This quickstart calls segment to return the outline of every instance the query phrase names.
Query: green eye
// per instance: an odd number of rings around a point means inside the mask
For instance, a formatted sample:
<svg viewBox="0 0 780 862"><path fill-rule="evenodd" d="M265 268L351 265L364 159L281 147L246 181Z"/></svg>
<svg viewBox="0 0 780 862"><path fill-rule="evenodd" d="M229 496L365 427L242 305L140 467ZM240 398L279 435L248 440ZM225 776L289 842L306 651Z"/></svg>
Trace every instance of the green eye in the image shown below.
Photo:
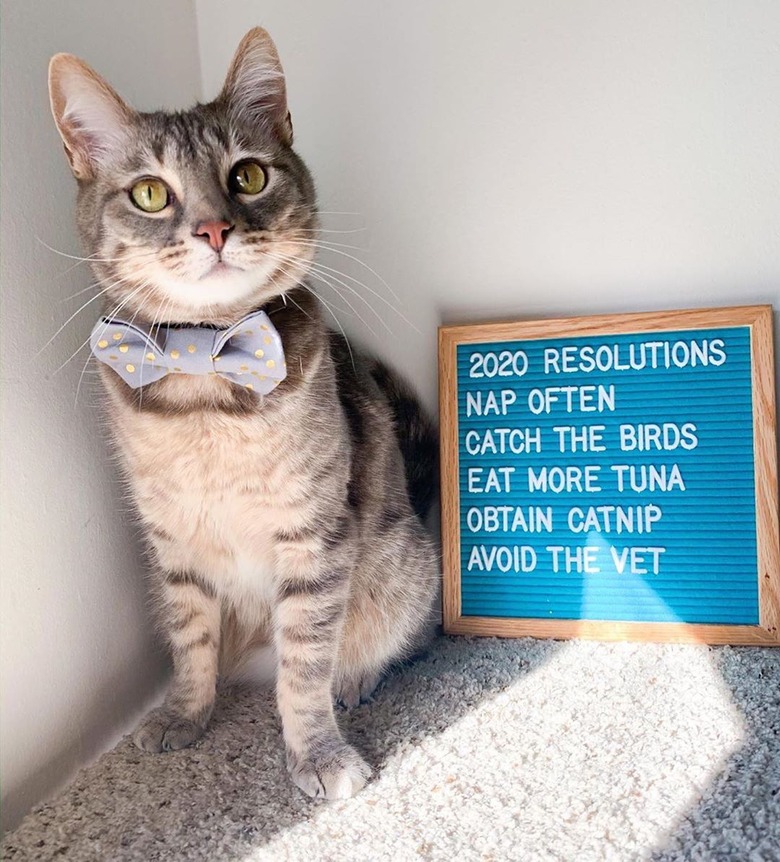
<svg viewBox="0 0 780 862"><path fill-rule="evenodd" d="M243 161L234 166L229 175L229 187L232 192L249 195L256 195L264 188L267 182L266 172L261 165L254 161Z"/></svg>
<svg viewBox="0 0 780 862"><path fill-rule="evenodd" d="M153 213L159 212L167 206L169 202L169 196L167 188L162 181L156 179L148 178L138 182L130 189L130 195L133 202L138 208L146 212Z"/></svg>

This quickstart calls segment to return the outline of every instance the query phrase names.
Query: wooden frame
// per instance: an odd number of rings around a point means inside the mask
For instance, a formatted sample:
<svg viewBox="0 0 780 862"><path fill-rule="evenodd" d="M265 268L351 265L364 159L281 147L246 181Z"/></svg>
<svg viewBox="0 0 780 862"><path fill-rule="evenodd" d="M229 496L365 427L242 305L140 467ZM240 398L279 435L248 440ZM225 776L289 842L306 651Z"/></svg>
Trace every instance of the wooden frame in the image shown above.
<svg viewBox="0 0 780 862"><path fill-rule="evenodd" d="M443 568L443 620L446 633L509 637L574 638L615 641L628 640L720 644L780 646L780 542L778 524L778 489L772 307L768 306L745 306L741 307L610 315L561 319L446 326L439 328L439 346ZM750 326L758 563L759 625L715 625L676 623L617 622L461 616L460 514L457 377L456 347L461 344L629 333L637 333L739 326Z"/></svg>

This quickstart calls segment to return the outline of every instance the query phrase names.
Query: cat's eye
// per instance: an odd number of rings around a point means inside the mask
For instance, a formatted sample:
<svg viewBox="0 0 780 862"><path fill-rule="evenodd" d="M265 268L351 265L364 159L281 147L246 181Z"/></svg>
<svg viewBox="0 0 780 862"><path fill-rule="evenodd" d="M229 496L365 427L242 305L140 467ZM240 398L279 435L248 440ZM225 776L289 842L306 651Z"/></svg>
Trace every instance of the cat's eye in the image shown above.
<svg viewBox="0 0 780 862"><path fill-rule="evenodd" d="M162 181L152 178L146 178L135 183L130 190L130 197L134 204L140 209L149 213L155 213L160 211L168 205L169 201L169 194L165 185Z"/></svg>
<svg viewBox="0 0 780 862"><path fill-rule="evenodd" d="M228 178L229 189L234 193L250 195L257 195L267 185L267 175L263 167L255 161L248 160L240 162L233 167Z"/></svg>

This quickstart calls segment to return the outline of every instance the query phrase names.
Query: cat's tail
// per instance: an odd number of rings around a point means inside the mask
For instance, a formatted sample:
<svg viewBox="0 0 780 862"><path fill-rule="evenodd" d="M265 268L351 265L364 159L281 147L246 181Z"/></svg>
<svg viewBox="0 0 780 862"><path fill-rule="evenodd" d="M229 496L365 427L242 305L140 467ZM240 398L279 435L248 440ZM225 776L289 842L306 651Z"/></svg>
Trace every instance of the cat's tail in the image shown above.
<svg viewBox="0 0 780 862"><path fill-rule="evenodd" d="M371 368L371 375L387 398L394 415L396 434L405 465L408 492L413 509L421 519L425 519L438 494L439 466L439 447L437 427L432 417L428 414L407 382L379 360L375 360Z"/></svg>

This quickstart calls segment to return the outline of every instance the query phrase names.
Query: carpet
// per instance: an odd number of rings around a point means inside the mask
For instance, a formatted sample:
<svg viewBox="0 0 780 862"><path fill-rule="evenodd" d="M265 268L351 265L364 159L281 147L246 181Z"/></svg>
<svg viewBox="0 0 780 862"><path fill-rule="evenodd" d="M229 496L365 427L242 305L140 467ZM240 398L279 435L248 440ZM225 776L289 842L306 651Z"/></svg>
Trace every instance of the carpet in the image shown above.
<svg viewBox="0 0 780 862"><path fill-rule="evenodd" d="M191 750L155 756L137 751L128 738L78 775L54 800L38 806L3 843L3 860L208 860L214 862L353 860L442 860L610 862L614 860L773 862L780 859L780 649L455 638L441 637L423 658L393 674L378 690L375 701L340 717L345 732L377 770L374 779L357 798L333 803L316 803L303 796L287 779L279 723L270 691L237 690L220 698L208 734Z"/></svg>

